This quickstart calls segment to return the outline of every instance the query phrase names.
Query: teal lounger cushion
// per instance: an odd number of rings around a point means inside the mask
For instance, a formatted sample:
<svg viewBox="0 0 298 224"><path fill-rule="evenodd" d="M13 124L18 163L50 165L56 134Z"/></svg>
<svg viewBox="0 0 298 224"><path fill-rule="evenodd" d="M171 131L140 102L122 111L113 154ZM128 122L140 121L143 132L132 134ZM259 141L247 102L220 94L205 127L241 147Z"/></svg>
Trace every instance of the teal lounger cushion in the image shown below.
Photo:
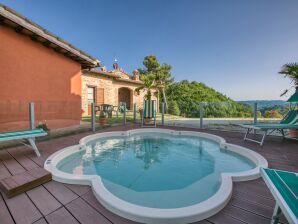
<svg viewBox="0 0 298 224"><path fill-rule="evenodd" d="M32 134L33 138L35 136L42 136L48 134L42 129L36 128L38 129L33 129L13 131L5 132L0 132L0 139L4 140L6 138L10 138L8 139L15 138L13 137L19 138L23 136L31 136Z"/></svg>
<svg viewBox="0 0 298 224"><path fill-rule="evenodd" d="M297 218L298 218L298 177L296 173L290 172L271 169L263 169L272 183L273 183L275 187L286 202L289 207Z"/></svg>

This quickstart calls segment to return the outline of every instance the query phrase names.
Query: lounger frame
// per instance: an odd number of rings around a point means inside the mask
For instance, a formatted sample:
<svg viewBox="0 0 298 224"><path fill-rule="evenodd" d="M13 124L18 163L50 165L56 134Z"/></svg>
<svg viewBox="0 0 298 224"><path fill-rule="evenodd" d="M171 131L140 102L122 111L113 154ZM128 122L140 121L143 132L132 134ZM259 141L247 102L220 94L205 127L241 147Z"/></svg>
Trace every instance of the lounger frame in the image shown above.
<svg viewBox="0 0 298 224"><path fill-rule="evenodd" d="M154 124L150 125L145 125L144 120L144 116L142 113L142 127L149 127L156 128L157 124L156 126L156 113L155 111L155 116L152 118L154 118L153 122L154 120Z"/></svg>
<svg viewBox="0 0 298 224"><path fill-rule="evenodd" d="M242 124L238 125L240 126L247 129L247 130L244 137L244 141L246 140L254 142L259 144L262 146L267 135L268 135L276 131L280 132L284 139L285 135L284 130L293 128L297 128L298 130L298 110L290 110L283 118L280 122L281 123L272 123L266 124L266 123L246 124ZM261 141L259 141L255 139L249 138L248 135L253 131L255 135L257 130L258 131L263 131L262 138L261 136Z"/></svg>
<svg viewBox="0 0 298 224"><path fill-rule="evenodd" d="M40 157L40 153L36 145L35 140L36 137L39 137L47 135L47 134L45 131L44 133L40 133L24 135L20 136L15 136L0 138L0 142L16 140L22 144L30 148L35 152L38 157ZM27 144L23 141L21 140L27 140L29 144Z"/></svg>
<svg viewBox="0 0 298 224"><path fill-rule="evenodd" d="M261 145L262 146L266 137L266 136L271 134L275 131L277 131L281 133L284 139L285 137L284 129L273 128L263 129L265 128L260 128L252 126L241 126L247 128L247 130L244 137L244 142L245 140L257 143ZM256 134L255 131L258 130L265 132L262 134L261 141L256 140L248 137L250 133L251 134Z"/></svg>

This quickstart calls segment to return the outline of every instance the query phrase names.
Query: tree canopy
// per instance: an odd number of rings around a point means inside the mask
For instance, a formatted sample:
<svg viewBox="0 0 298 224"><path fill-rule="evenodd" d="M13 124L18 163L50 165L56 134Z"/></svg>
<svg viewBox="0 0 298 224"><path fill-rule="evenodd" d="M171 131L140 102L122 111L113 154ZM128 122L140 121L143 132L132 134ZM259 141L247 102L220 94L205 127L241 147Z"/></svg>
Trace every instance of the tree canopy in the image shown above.
<svg viewBox="0 0 298 224"><path fill-rule="evenodd" d="M296 63L290 63L283 65L279 73L280 74L284 75L286 77L290 78L293 84L294 85L290 88L295 87L297 91L298 89L298 62L294 62ZM282 96L286 94L289 90L290 89L286 89L281 95Z"/></svg>
<svg viewBox="0 0 298 224"><path fill-rule="evenodd" d="M161 100L165 102L167 109L167 99L166 95L165 90L169 84L173 83L174 79L171 76L171 69L172 67L168 64L165 63L161 64L160 63L154 55L149 55L144 58L143 62L144 68L140 68L139 70L140 74L140 78L142 81L146 80L147 75L148 76L153 76L155 81L155 87L161 95L159 93L159 98L160 96Z"/></svg>
<svg viewBox="0 0 298 224"><path fill-rule="evenodd" d="M179 82L174 82L174 79L171 74L171 65L165 63L161 64L154 55L147 55L143 61L143 68L138 69L140 73L140 78L144 83L144 85L136 90L144 89L147 91L146 98L150 99L152 89L158 89L158 97L161 99L160 102L165 102L167 109L167 97L169 100L169 113L178 115L179 114L190 117L198 117L199 113L198 104L201 102L209 102L205 106L205 116L210 117L250 117L252 112L250 107L236 102L224 95L200 82L184 80Z"/></svg>
<svg viewBox="0 0 298 224"><path fill-rule="evenodd" d="M198 103L205 103L204 109L205 108L204 112L206 117L246 117L251 116L252 111L250 107L236 102L232 100L224 95L209 87L202 83L195 81L189 82L188 80L184 80L179 82L174 83L168 86L166 93L170 101L176 101L182 114L186 115L188 117L199 117Z"/></svg>

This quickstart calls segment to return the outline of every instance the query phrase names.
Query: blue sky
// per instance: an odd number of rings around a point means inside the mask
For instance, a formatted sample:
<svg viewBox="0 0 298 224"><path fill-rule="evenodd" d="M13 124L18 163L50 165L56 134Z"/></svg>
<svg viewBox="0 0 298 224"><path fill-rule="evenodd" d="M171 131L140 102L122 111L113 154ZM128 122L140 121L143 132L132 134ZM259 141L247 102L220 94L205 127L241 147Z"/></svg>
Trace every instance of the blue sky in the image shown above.
<svg viewBox="0 0 298 224"><path fill-rule="evenodd" d="M100 60L103 64L110 68L116 56L121 67L129 72L141 66L144 56L150 54L156 55L160 61L170 64L173 68L172 73L177 81L185 79L200 81L236 100L259 99L287 99L279 97L280 93L290 85L290 81L277 74L283 63L298 61L298 12L298 0L290 0L176 0L108 0L104 1L72 0L57 1L53 0L41 0L5 1L0 0L0 2L12 8L52 32L61 37Z"/></svg>

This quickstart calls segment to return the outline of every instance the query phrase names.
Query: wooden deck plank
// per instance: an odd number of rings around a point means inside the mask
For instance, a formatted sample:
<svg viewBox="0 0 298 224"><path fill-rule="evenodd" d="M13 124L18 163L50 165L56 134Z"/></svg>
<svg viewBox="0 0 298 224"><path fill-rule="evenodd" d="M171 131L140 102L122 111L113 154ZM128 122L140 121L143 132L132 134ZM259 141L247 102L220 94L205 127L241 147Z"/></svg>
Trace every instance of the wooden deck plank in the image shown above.
<svg viewBox="0 0 298 224"><path fill-rule="evenodd" d="M259 204L239 198L236 198L238 199L232 197L230 201L231 205L245 210L250 212L264 217L270 219L273 213L273 208L271 207L263 206Z"/></svg>
<svg viewBox="0 0 298 224"><path fill-rule="evenodd" d="M9 212L1 195L1 192L0 194L0 218L1 222L0 223L3 224L14 224L14 222Z"/></svg>
<svg viewBox="0 0 298 224"><path fill-rule="evenodd" d="M44 186L58 201L64 205L68 204L70 202L79 197L79 196L72 191L63 184L55 181L51 181L45 184L44 185Z"/></svg>
<svg viewBox="0 0 298 224"><path fill-rule="evenodd" d="M257 184L253 183L248 183L252 181L245 181L247 182L243 182L235 184L234 188L239 190L240 191L248 191L256 193L257 195L261 195L268 198L273 198L273 197L268 189L264 186L257 186Z"/></svg>
<svg viewBox="0 0 298 224"><path fill-rule="evenodd" d="M10 172L8 170L0 160L0 180L11 176Z"/></svg>
<svg viewBox="0 0 298 224"><path fill-rule="evenodd" d="M41 214L25 193L19 195L9 199L4 196L4 199L14 219L17 224L30 224L42 218Z"/></svg>
<svg viewBox="0 0 298 224"><path fill-rule="evenodd" d="M64 184L65 186L78 195L81 196L91 190L91 187L86 185L82 185L70 184Z"/></svg>
<svg viewBox="0 0 298 224"><path fill-rule="evenodd" d="M246 224L243 222L239 219L233 217L225 213L221 212L220 212L215 215L207 219L207 221L208 221L214 224ZM257 224L256 222L255 224Z"/></svg>
<svg viewBox="0 0 298 224"><path fill-rule="evenodd" d="M237 207L231 205L233 204L229 203L223 210L222 212L226 213L235 218L249 224L266 224L270 223L270 219L268 219L262 216L257 215L253 213Z"/></svg>
<svg viewBox="0 0 298 224"><path fill-rule="evenodd" d="M34 224L47 224L46 220L43 218L33 223Z"/></svg>
<svg viewBox="0 0 298 224"><path fill-rule="evenodd" d="M0 150L0 159L12 175L18 174L23 172L26 171L9 153L5 150Z"/></svg>
<svg viewBox="0 0 298 224"><path fill-rule="evenodd" d="M45 216L56 210L61 207L60 201L59 203L43 186L39 186L27 192L28 195L35 205L40 211L44 216Z"/></svg>
<svg viewBox="0 0 298 224"><path fill-rule="evenodd" d="M266 198L268 200L273 200L274 202L274 199L272 195L265 194L267 195L261 194L263 193L255 190L256 189L250 190L249 189L239 186L240 185L235 185L233 191L238 192L241 194L243 194L243 195L248 193L249 191L249 195L251 194L255 194L255 196L263 198Z"/></svg>
<svg viewBox="0 0 298 224"><path fill-rule="evenodd" d="M32 155L34 156L28 156L26 157L30 159L39 166L42 167L44 166L44 163L46 160L51 154L52 153L46 154L45 153L43 154L39 157Z"/></svg>
<svg viewBox="0 0 298 224"><path fill-rule="evenodd" d="M100 204L93 194L93 193L94 192L90 191L88 192L82 196L83 201L84 200L95 209L100 213L102 214L113 223L116 224L135 224L136 222L120 217L109 211Z"/></svg>
<svg viewBox="0 0 298 224"><path fill-rule="evenodd" d="M85 202L83 199L79 198L77 199L76 199L67 205L66 206L68 211L70 211L73 216L81 223L86 224L95 224L99 223L104 224L110 224L112 223L108 220L98 212Z"/></svg>
<svg viewBox="0 0 298 224"><path fill-rule="evenodd" d="M21 147L15 147L17 148L12 148L7 150L13 157L16 160L27 170L30 170L37 167L39 166L25 155L28 155L30 153L34 154L36 156L33 151L27 148Z"/></svg>
<svg viewBox="0 0 298 224"><path fill-rule="evenodd" d="M296 167L292 165L278 164L271 163L270 166L270 168L281 170L285 170L294 172L298 172L298 168L296 168Z"/></svg>
<svg viewBox="0 0 298 224"><path fill-rule="evenodd" d="M75 224L80 223L63 207L46 216L46 219L49 224Z"/></svg>
<svg viewBox="0 0 298 224"><path fill-rule="evenodd" d="M203 221L199 221L191 224L212 224L212 223L206 220L201 220Z"/></svg>
<svg viewBox="0 0 298 224"><path fill-rule="evenodd" d="M44 142L38 143L37 147L39 148L41 155L42 156L38 157L34 154L26 154L26 157L33 161L33 162L37 164L41 167L45 166L44 165L44 163L49 156L55 152L61 147L57 145L57 144L52 143L55 142L55 139L52 140Z"/></svg>
<svg viewBox="0 0 298 224"><path fill-rule="evenodd" d="M249 192L246 192L242 191L242 192L237 189L233 189L233 197L236 198L243 198L249 201L260 204L261 205L272 208L275 206L275 202L273 198L261 197L263 196L258 195L253 192L247 191Z"/></svg>

